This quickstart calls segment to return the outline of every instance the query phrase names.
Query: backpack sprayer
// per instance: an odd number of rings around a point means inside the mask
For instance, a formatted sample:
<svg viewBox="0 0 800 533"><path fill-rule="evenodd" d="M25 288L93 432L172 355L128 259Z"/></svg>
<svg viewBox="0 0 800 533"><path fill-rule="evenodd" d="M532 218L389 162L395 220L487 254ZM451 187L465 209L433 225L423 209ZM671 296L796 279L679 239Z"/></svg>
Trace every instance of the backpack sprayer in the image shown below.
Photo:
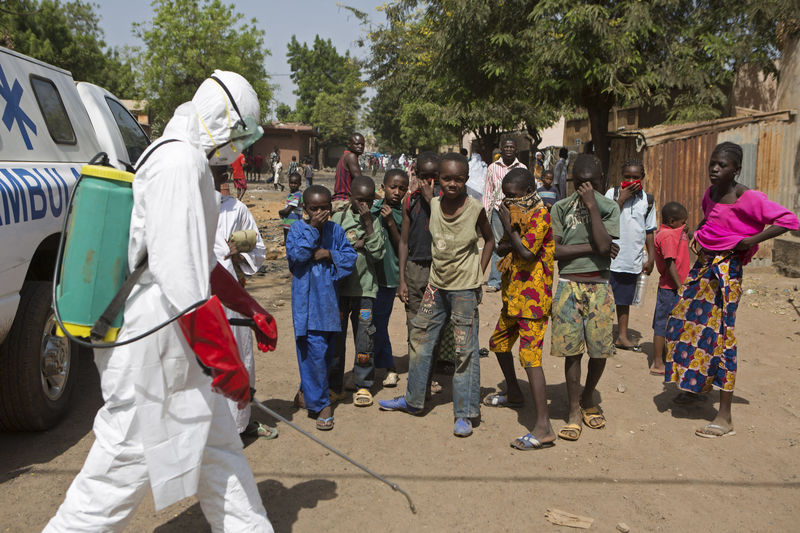
<svg viewBox="0 0 800 533"><path fill-rule="evenodd" d="M168 320L141 334L123 341L116 341L123 319L123 307L128 295L148 264L146 255L127 278L129 230L133 201L132 184L135 174L110 167L106 153L100 153L83 167L70 196L58 248L54 277L52 302L58 335L66 337L77 344L91 348L111 348L132 343L152 334L203 304L206 300L196 302ZM273 417L289 426L405 496L411 511L416 514L417 510L409 494L398 486L297 426L279 414L257 401L251 388L251 403ZM255 246L256 235L241 231L232 236L238 250L246 252L249 245ZM229 319L231 325L253 327L254 323L251 319Z"/></svg>

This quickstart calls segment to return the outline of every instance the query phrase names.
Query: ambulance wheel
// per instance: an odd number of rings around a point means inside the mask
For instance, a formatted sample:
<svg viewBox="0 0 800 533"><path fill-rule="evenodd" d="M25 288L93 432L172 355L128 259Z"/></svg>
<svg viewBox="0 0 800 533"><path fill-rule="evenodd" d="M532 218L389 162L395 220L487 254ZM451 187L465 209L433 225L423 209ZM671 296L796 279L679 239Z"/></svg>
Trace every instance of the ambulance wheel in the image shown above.
<svg viewBox="0 0 800 533"><path fill-rule="evenodd" d="M71 394L78 376L79 356L78 346L64 338L55 336L56 326L51 306L52 282L32 281L24 284L20 294L20 303L11 329L0 349L0 430L11 431L41 431L51 428L61 420L69 408Z"/></svg>

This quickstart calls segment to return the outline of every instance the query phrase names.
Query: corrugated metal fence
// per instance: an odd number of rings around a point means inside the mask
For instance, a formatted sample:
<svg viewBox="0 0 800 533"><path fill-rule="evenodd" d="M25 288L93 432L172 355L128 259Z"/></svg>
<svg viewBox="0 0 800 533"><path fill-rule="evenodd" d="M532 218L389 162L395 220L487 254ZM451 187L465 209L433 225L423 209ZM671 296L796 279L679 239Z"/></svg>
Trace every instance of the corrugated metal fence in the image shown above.
<svg viewBox="0 0 800 533"><path fill-rule="evenodd" d="M621 165L629 159L642 159L646 170L645 189L654 195L660 221L660 208L669 201L677 201L686 206L689 214L688 226L695 227L702 218L701 200L709 184L707 167L712 151L719 142L731 141L743 147L743 166L738 180L747 186L764 192L773 200L796 211L800 208L800 126L794 111L780 111L743 117L736 117L707 122L670 126L663 126L622 134L612 139L609 172L609 186L618 185L621 179ZM771 246L766 242L756 257L765 258L770 256Z"/></svg>

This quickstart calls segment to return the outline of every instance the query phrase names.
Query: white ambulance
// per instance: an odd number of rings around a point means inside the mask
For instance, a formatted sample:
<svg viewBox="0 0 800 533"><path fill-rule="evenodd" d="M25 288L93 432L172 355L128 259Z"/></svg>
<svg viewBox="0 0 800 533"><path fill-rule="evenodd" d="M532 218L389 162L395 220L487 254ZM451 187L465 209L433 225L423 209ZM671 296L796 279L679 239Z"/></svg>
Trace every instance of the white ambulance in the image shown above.
<svg viewBox="0 0 800 533"><path fill-rule="evenodd" d="M147 135L118 99L102 88L86 83L75 83L69 72L10 50L0 47L0 216L0 390L0 431L30 431L46 429L56 424L67 410L81 360L77 346L56 335L51 303L52 280L58 244L69 196L82 166L101 151L108 154L111 163L120 168L130 168L150 142Z"/></svg>

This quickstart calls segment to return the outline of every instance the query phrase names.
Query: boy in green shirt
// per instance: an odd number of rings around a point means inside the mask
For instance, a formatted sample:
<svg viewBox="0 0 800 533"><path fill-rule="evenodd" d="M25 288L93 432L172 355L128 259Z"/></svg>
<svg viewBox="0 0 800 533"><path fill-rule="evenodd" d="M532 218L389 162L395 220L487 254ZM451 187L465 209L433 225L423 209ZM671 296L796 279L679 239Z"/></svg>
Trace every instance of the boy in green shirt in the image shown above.
<svg viewBox="0 0 800 533"><path fill-rule="evenodd" d="M559 278L552 309L552 355L565 358L565 374L569 403L568 423L557 433L561 439L577 441L582 431L581 420L591 429L602 429L607 422L599 406L594 405L593 394L605 367L606 359L613 354L613 323L615 311L614 299L608 284L611 258L619 249L611 240L619 236L619 208L616 202L605 197L599 192L603 184L603 173L599 160L590 154L580 154L574 163L573 176L577 192L553 205L551 215L555 247L555 257L558 262ZM582 393L580 383L581 361L584 350L589 356L587 377Z"/></svg>
<svg viewBox="0 0 800 533"><path fill-rule="evenodd" d="M395 387L399 380L394 361L392 347L388 332L388 326L399 281L399 268L398 253L402 220L402 201L406 194L409 184L408 174L399 169L391 169L385 173L383 184L384 198L375 202L372 208L373 217L380 216L385 240L385 254L377 272L378 282L378 290L373 309L373 322L376 329L374 337L374 358L376 368L388 370L382 384L386 387Z"/></svg>
<svg viewBox="0 0 800 533"><path fill-rule="evenodd" d="M361 176L353 179L350 188L350 208L332 214L331 220L342 227L347 238L358 254L354 272L343 280L339 288L339 308L341 320L341 331L337 339L333 365L330 380L332 402L343 398L343 381L348 321L352 322L356 354L353 374L357 390L354 396L354 404L359 407L367 407L374 403L370 389L374 383L375 367L373 353L373 338L375 330L373 323L373 306L378 291L377 272L385 252L385 239L380 222L374 220L370 212L375 196L375 185L371 178Z"/></svg>

